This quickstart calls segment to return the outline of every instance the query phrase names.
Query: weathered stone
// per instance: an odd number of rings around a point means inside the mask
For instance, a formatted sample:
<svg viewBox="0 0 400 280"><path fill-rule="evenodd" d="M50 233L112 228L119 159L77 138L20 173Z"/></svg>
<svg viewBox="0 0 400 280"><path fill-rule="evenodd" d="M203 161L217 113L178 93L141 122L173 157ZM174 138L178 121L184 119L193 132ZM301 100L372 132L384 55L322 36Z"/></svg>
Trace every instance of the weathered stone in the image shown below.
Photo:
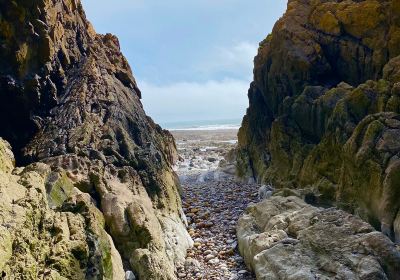
<svg viewBox="0 0 400 280"><path fill-rule="evenodd" d="M315 207L307 204L298 197L282 197L276 196L258 203L251 205L239 220L237 227L237 232L240 252L244 257L246 264L255 272L257 279L339 279L397 279L400 274L400 252L387 236L374 230L370 225L358 218L335 208L325 209Z"/></svg>
<svg viewBox="0 0 400 280"><path fill-rule="evenodd" d="M186 250L192 242L185 228L178 188L178 179L171 166L178 158L173 136L153 122L145 113L140 101L141 95L127 61L121 52L118 39L110 34L102 35L96 34L87 19L79 0L64 0L56 1L42 0L18 1L2 1L0 11L0 136L12 143L18 166L40 162L49 165L45 175L48 205L56 211L61 211L76 193L74 187L91 196L89 200L78 204L85 204L89 202L104 212L104 227L108 229L116 248L120 252L127 269L141 269L136 274L142 279L150 278L145 273L159 275L159 279L174 279L175 263L184 259ZM0 169L10 173L15 162L8 157L7 162L0 161ZM93 263L93 269L100 271L101 263ZM74 275L73 279L82 279L83 275ZM144 206L143 211L131 212ZM111 251L112 245L103 246ZM107 238L101 233L101 239ZM1 147L0 155L4 153Z"/></svg>
<svg viewBox="0 0 400 280"><path fill-rule="evenodd" d="M281 195L299 195L314 204L339 206L362 217L397 242L400 234L394 224L395 219L400 215L399 184L396 177L399 151L398 138L399 134L400 90L398 82L400 78L400 52L397 35L400 25L396 1L386 0L345 1L331 0L326 1L290 0L286 14L276 23L272 33L260 45L254 68L254 80L249 91L250 105L239 132L239 145L237 153L237 174L243 177L250 176L263 183L272 183Z"/></svg>
<svg viewBox="0 0 400 280"><path fill-rule="evenodd" d="M19 171L8 172L0 171L0 274L3 279L121 279L124 274L121 257L114 247L112 240L104 229L104 219L99 211L91 201L89 196L81 193L77 190L70 197L60 210L54 211L49 207L46 186L47 177L50 176L49 167L43 164L33 164ZM12 162L14 156L10 153L1 153L0 162ZM4 141L0 139L0 145L5 145Z"/></svg>
<svg viewBox="0 0 400 280"><path fill-rule="evenodd" d="M133 272L131 271L126 271L125 276L125 280L136 280L136 278Z"/></svg>
<svg viewBox="0 0 400 280"><path fill-rule="evenodd" d="M0 171L4 172L5 173L9 173L14 169L15 165L15 161L14 156L11 150L11 146L7 142L2 139L0 139Z"/></svg>

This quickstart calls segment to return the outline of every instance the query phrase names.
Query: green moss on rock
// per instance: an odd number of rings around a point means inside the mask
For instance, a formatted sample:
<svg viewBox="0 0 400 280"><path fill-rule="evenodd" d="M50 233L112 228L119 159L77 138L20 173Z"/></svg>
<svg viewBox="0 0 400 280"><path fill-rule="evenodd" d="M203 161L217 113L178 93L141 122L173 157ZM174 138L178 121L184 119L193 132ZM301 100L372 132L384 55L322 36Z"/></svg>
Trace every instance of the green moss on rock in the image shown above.
<svg viewBox="0 0 400 280"><path fill-rule="evenodd" d="M52 172L48 177L46 184L46 190L47 190L49 206L52 207L60 207L73 193L74 186L73 184L64 171L60 172Z"/></svg>

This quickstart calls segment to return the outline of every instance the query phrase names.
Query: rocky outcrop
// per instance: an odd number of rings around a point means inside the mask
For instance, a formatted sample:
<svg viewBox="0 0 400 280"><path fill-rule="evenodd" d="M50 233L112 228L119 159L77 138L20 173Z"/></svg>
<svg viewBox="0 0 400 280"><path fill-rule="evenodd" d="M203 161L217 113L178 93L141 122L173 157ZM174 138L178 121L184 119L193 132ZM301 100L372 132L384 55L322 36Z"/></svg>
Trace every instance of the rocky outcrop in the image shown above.
<svg viewBox="0 0 400 280"><path fill-rule="evenodd" d="M76 189L71 189L71 194L60 209L56 211L51 208L50 204L55 202L56 193L65 194L62 190L54 191L59 186L73 185L68 179L61 176L59 172L52 171L49 165L41 163L36 163L24 168L14 168L14 158L8 143L0 139L0 158L2 163L0 167L0 268L2 279L124 279L124 272L121 258L113 243L111 238L104 229L104 217L96 207L89 195L83 193ZM53 187L53 192L50 196L46 190Z"/></svg>
<svg viewBox="0 0 400 280"><path fill-rule="evenodd" d="M51 175L48 180L58 182L46 188L49 205L56 213L76 212L70 202L73 188L78 189L103 215L105 228L112 238L112 242L120 253L126 270L134 270L141 279L175 279L174 263L183 260L187 248L192 242L185 228L178 187L178 180L170 165L178 158L172 135L162 129L146 116L140 101L141 95L126 59L121 54L118 39L112 35L97 35L87 20L79 0L36 0L32 1L0 1L0 136L10 142L15 152L17 164L45 163L56 175ZM94 218L101 229L102 218Z"/></svg>
<svg viewBox="0 0 400 280"><path fill-rule="evenodd" d="M296 193L319 205L337 205L360 216L394 240L400 242L400 188L399 173L400 69L400 6L396 0L329 1L290 0L286 14L276 23L272 33L260 44L259 53L255 59L254 80L249 91L250 106L244 119L239 134L239 146L237 155L238 175L255 177L259 181L271 183L286 192Z"/></svg>
<svg viewBox="0 0 400 280"><path fill-rule="evenodd" d="M301 199L293 196L289 197L275 196L257 204L251 205L239 220L237 230L239 249L247 264L255 273L258 279L352 279L400 279L400 252L387 236L374 230L372 226L358 218L341 210L317 208L306 203Z"/></svg>

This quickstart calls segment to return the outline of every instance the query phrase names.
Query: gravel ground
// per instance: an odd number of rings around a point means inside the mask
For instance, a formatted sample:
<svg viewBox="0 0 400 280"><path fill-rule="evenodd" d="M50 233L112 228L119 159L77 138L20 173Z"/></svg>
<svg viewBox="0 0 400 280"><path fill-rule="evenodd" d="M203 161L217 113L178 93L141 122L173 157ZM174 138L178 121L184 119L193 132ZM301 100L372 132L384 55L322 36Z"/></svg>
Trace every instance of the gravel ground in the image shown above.
<svg viewBox="0 0 400 280"><path fill-rule="evenodd" d="M188 251L188 257L184 267L179 270L179 279L255 279L251 273L247 270L242 258L238 253L236 235L235 229L238 218L250 202L257 202L257 186L250 184L244 184L236 182L233 178L225 177L215 180L213 172L210 172L203 183L197 181L198 176L194 175L188 176L183 183L183 206L189 222L189 232L195 242L193 248Z"/></svg>
<svg viewBox="0 0 400 280"><path fill-rule="evenodd" d="M249 203L258 201L258 185L237 182L232 175L222 172L218 167L219 163L227 152L235 146L235 141L231 141L235 136L235 132L222 132L218 131L205 133L195 132L199 135L181 133L175 135L182 160L176 167L177 172L181 179L182 187L182 198L184 210L188 219L189 226L188 231L194 241L194 247L188 251L187 258L184 266L178 268L178 279L218 279L237 280L246 279L250 280L255 278L248 270L237 250L236 225L238 218L246 208ZM196 141L198 135L204 136Z"/></svg>

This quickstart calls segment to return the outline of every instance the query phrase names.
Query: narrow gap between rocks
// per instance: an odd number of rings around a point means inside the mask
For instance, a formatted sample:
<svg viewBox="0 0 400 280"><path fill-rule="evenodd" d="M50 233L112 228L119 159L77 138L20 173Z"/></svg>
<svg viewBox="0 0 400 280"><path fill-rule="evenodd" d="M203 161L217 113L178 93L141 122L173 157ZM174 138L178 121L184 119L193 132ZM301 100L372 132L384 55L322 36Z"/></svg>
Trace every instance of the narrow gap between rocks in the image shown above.
<svg viewBox="0 0 400 280"><path fill-rule="evenodd" d="M245 183L237 181L234 176L235 172L234 158L230 158L230 151L235 148L237 141L237 130L229 129L225 130L207 131L172 131L175 138L181 159L176 166L176 170L181 180L183 193L182 198L183 206L188 222L188 230L194 242L193 248L188 250L186 262L182 267L178 267L178 279L207 279L214 280L225 279L229 280L250 279L255 279L254 275L247 269L237 247L236 226L239 217L250 203L258 201L258 192L259 186L253 183Z"/></svg>

